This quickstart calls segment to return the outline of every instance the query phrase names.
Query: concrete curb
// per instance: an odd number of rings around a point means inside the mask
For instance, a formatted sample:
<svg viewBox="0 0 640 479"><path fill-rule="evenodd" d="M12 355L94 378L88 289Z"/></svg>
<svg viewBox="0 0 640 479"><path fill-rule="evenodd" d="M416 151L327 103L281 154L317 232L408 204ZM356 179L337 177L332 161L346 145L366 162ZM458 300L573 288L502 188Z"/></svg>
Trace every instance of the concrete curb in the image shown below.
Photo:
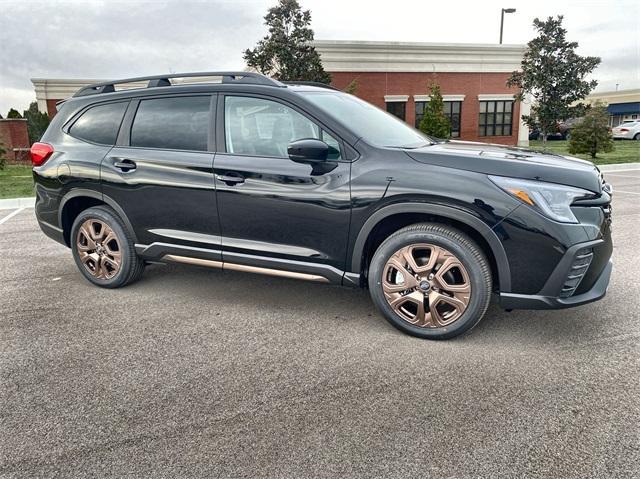
<svg viewBox="0 0 640 479"><path fill-rule="evenodd" d="M616 164L602 165L598 166L601 171L606 172L610 172L624 170L636 170L640 171L640 162L633 163L626 163Z"/></svg>
<svg viewBox="0 0 640 479"><path fill-rule="evenodd" d="M0 210L12 209L25 208L29 208L34 207L35 201L35 197L25 197L27 198L22 198L0 199Z"/></svg>

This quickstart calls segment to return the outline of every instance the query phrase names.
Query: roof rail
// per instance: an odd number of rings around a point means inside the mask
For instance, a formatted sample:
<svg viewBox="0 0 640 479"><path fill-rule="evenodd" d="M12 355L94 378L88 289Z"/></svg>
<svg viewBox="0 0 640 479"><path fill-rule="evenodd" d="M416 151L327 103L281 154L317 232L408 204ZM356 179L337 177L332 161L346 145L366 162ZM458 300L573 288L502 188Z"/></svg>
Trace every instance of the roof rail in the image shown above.
<svg viewBox="0 0 640 479"><path fill-rule="evenodd" d="M340 91L339 89L328 84L312 81L282 81L281 83L285 84L286 85L295 85L312 86L329 89L333 90Z"/></svg>
<svg viewBox="0 0 640 479"><path fill-rule="evenodd" d="M136 82L148 81L147 88L171 86L170 78L177 78L208 77L222 77L222 84L229 84L233 83L244 84L251 84L280 87L285 86L280 82L255 72L249 72L242 71L238 72L210 72L180 73L161 75L131 78L92 84L79 89L73 96L78 97L97 94L115 92L115 85Z"/></svg>

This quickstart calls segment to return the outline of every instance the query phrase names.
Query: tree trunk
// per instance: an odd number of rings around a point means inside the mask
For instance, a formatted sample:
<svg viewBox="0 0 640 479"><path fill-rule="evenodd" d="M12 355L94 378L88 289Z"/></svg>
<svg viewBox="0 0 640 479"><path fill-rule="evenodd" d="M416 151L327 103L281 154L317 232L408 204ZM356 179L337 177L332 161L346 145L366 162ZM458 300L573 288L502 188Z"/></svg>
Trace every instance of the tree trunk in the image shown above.
<svg viewBox="0 0 640 479"><path fill-rule="evenodd" d="M543 151L546 151L547 147L547 133L545 128L543 126L542 131L542 137Z"/></svg>

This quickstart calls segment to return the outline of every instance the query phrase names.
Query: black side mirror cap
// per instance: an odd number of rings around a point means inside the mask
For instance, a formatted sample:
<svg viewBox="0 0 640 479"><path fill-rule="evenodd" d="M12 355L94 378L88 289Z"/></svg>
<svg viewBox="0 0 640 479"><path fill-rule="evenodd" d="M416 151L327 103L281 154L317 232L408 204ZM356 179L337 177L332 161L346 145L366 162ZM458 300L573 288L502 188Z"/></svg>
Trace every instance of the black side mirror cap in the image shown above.
<svg viewBox="0 0 640 479"><path fill-rule="evenodd" d="M322 162L326 161L329 153L329 146L321 140L309 138L311 139L302 139L291 142L288 146L287 150L289 158L293 161L300 162Z"/></svg>

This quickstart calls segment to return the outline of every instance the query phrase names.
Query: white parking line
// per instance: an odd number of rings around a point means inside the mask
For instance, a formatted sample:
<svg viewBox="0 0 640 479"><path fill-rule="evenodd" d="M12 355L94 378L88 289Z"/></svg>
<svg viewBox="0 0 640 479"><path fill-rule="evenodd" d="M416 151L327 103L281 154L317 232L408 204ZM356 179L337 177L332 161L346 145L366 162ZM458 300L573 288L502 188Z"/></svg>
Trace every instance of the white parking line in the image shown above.
<svg viewBox="0 0 640 479"><path fill-rule="evenodd" d="M4 223L19 213L25 209L26 208L19 208L8 215L1 219L0 220L0 225Z"/></svg>
<svg viewBox="0 0 640 479"><path fill-rule="evenodd" d="M617 189L615 189L614 192L614 194L619 193L627 194L640 195L640 192L633 192L625 191Z"/></svg>

